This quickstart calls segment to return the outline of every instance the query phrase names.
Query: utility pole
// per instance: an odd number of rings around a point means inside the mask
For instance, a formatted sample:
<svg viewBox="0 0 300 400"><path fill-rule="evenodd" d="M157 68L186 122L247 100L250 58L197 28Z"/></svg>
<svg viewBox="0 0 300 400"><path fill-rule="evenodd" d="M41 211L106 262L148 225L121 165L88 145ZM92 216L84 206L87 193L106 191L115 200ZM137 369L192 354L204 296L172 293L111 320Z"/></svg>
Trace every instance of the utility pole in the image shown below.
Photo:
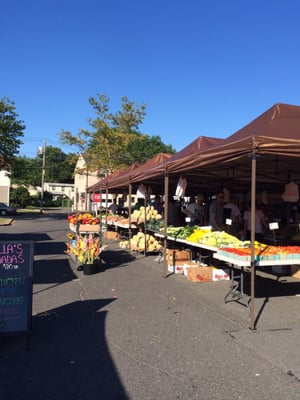
<svg viewBox="0 0 300 400"><path fill-rule="evenodd" d="M46 143L44 139L43 143L43 147L40 147L39 150L39 154L43 156L42 161L42 169L41 186L41 190L40 207L40 213L44 212L43 211L44 194L44 190L45 172L45 157Z"/></svg>

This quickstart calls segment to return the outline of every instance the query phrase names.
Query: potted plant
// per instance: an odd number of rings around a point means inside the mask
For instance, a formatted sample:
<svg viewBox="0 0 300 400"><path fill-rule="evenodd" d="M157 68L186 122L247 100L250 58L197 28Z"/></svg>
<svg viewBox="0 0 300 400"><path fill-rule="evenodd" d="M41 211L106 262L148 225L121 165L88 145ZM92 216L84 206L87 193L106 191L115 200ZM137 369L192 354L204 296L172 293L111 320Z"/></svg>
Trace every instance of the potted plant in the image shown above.
<svg viewBox="0 0 300 400"><path fill-rule="evenodd" d="M99 256L101 253L107 246L101 246L100 237L92 234L93 233L83 235L79 234L74 235L72 232L68 233L68 237L70 241L66 243L67 247L66 253L75 256L79 265L78 270L83 269L84 274L88 275L97 272L97 268L99 263Z"/></svg>

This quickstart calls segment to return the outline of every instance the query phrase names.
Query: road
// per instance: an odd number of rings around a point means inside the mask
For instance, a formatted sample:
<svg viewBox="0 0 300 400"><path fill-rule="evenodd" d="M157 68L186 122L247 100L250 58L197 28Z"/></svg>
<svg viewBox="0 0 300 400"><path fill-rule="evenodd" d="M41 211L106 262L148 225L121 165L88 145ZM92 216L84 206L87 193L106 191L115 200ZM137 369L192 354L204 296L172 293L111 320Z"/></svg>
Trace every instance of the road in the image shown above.
<svg viewBox="0 0 300 400"><path fill-rule="evenodd" d="M64 251L68 226L64 215L49 211L44 214L18 215L10 226L0 226L0 240L33 240L35 244L31 347L26 349L24 338L17 336L0 337L0 400L21 400L31 398L38 400L204 400L265 400L300 399L300 359L299 354L300 332L300 281L278 280L271 277L260 278L257 283L257 297L256 302L257 330L249 330L249 314L246 308L235 302L224 304L224 298L230 282L193 283L178 274L163 278L163 265L156 260L156 256L145 257L138 253L131 254L118 246L118 242L110 241L104 254L100 273L88 276L77 270Z"/></svg>

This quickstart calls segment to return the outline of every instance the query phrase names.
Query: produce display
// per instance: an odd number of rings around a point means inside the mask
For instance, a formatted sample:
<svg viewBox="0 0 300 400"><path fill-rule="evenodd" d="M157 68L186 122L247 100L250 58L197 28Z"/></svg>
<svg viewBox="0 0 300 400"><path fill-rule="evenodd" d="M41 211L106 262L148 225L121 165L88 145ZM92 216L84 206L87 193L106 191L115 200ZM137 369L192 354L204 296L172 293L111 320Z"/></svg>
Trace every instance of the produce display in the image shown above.
<svg viewBox="0 0 300 400"><path fill-rule="evenodd" d="M256 242L254 249L255 260L260 261L264 261L275 260L277 261L289 259L299 259L300 263L300 246L277 246L262 244ZM250 246L247 247L238 247L222 248L218 249L218 254L231 258L249 261L251 258L251 250Z"/></svg>
<svg viewBox="0 0 300 400"><path fill-rule="evenodd" d="M145 234L142 232L138 232L137 234L133 236L130 240L124 240L120 242L120 247L125 248L130 248L135 251L142 252L146 251L149 252L153 252L161 250L162 246L154 236L149 234Z"/></svg>
<svg viewBox="0 0 300 400"><path fill-rule="evenodd" d="M185 226L187 227L171 227L167 229L167 235L179 239L183 239L190 242L194 243L198 243L217 248L225 246L243 246L243 242L242 242L237 238L223 231L211 231L210 227Z"/></svg>
<svg viewBox="0 0 300 400"><path fill-rule="evenodd" d="M142 223L146 221L155 220L162 220L163 216L157 212L153 206L146 206L146 209L143 205L139 210L134 210L131 215L131 219L133 222Z"/></svg>
<svg viewBox="0 0 300 400"><path fill-rule="evenodd" d="M92 214L88 213L81 213L75 214L76 213L72 214L67 217L67 221L71 224L75 225L78 224L91 225L95 225L100 223L100 219L98 217L94 217Z"/></svg>
<svg viewBox="0 0 300 400"><path fill-rule="evenodd" d="M189 241L194 241L201 244L209 246L218 248L226 246L243 246L244 244L239 239L232 235L231 235L224 231L202 232L200 232L196 230L196 231L192 232L194 233L185 239Z"/></svg>
<svg viewBox="0 0 300 400"><path fill-rule="evenodd" d="M251 260L251 252L250 241L242 241L224 231L211 231L210 227L189 226L173 227L171 226L167 228L167 236L193 243L205 245L216 249L218 254L230 258L246 261ZM300 264L300 246L276 246L264 244L254 241L254 252L255 260L260 261L274 260L299 259ZM151 252L159 251L163 248L161 244L153 235L143 232L139 232L129 240L122 240L119 247L126 248L130 248L135 251L144 252L144 251ZM147 206L133 212L130 219L137 224L146 222L146 228L159 232L163 232L163 217L155 210L153 206ZM69 223L92 224L99 223L99 220L90 214L73 214L68 219ZM113 215L108 215L103 217L112 223L116 223L129 224L129 219L121 216Z"/></svg>

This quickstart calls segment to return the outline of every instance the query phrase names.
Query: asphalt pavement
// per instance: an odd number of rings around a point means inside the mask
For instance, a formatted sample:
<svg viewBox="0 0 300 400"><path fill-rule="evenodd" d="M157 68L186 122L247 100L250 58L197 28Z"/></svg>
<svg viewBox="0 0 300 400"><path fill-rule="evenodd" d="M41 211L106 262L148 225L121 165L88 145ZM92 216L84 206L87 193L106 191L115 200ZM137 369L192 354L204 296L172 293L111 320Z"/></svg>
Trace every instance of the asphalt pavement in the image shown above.
<svg viewBox="0 0 300 400"><path fill-rule="evenodd" d="M100 271L93 275L84 275L65 252L68 228L64 213L49 210L43 214L17 215L10 226L0 226L0 240L34 240L34 265L32 307L32 329L29 348L23 335L0 336L0 400L21 400L31 398L35 400L235 400L267 400L300 400L300 358L299 354L300 334L300 280L266 274L257 277L257 292L255 302L256 330L250 329L250 315L247 308L236 302L224 303L224 297L228 290L230 282L191 283L180 273L163 278L163 264L158 262L156 255L145 256L139 253L132 253L119 247L118 241L107 241L108 247L103 253ZM250 293L247 284L244 292Z"/></svg>

